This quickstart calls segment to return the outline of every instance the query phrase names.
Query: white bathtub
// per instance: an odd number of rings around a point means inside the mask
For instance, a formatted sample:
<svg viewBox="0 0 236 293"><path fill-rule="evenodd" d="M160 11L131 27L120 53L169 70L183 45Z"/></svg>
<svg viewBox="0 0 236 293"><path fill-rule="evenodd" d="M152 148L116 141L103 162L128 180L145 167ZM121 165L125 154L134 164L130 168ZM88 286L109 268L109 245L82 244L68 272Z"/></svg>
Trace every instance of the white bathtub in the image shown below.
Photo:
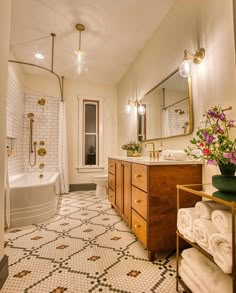
<svg viewBox="0 0 236 293"><path fill-rule="evenodd" d="M9 180L10 182L10 227L17 227L27 225L35 224L46 220L54 216L56 212L57 208L60 190L59 183L59 173L47 172L43 172L44 178L39 178L40 173L23 173L18 175L10 176Z"/></svg>

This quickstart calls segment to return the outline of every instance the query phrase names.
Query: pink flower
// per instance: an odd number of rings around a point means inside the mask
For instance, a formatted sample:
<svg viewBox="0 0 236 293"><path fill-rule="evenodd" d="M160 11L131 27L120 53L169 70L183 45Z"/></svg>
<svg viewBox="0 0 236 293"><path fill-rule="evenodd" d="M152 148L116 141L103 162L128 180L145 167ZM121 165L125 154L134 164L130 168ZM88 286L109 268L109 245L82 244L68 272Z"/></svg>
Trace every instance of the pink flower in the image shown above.
<svg viewBox="0 0 236 293"><path fill-rule="evenodd" d="M232 164L236 164L236 158L231 158L230 161Z"/></svg>
<svg viewBox="0 0 236 293"><path fill-rule="evenodd" d="M227 153L223 153L223 157L228 158L230 159L234 157L234 152L225 152Z"/></svg>
<svg viewBox="0 0 236 293"><path fill-rule="evenodd" d="M212 151L207 148L205 148L201 151L204 153L202 154L206 156L209 155L211 152Z"/></svg>
<svg viewBox="0 0 236 293"><path fill-rule="evenodd" d="M207 161L207 164L211 165L215 165L216 166L217 165L217 161L215 160L211 160L211 159Z"/></svg>

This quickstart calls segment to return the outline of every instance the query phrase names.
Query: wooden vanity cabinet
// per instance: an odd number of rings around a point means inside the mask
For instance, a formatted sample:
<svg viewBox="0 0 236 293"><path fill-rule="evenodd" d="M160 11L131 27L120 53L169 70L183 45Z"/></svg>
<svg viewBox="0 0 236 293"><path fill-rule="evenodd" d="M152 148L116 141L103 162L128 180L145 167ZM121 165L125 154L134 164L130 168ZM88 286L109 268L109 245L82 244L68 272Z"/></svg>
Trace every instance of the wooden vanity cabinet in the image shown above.
<svg viewBox="0 0 236 293"><path fill-rule="evenodd" d="M154 259L155 252L162 251L168 251L175 250L176 244L177 208L176 199L176 184L198 184L202 182L202 164L195 165L191 164L179 165L148 165L115 160L116 168L115 173L118 172L121 174L116 174L116 187L115 192L121 202L121 209L117 208L116 204L110 202L127 223L148 251L148 255L150 260ZM196 202L196 197L190 194L186 194L181 197L181 207L193 206ZM110 185L109 187L109 199L110 197Z"/></svg>

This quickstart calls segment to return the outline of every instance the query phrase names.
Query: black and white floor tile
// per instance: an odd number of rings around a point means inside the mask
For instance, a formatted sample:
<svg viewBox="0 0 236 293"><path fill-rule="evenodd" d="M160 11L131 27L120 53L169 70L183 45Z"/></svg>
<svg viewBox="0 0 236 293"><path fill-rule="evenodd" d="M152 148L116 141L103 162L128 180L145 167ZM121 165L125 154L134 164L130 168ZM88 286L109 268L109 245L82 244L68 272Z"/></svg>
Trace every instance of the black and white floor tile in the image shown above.
<svg viewBox="0 0 236 293"><path fill-rule="evenodd" d="M5 235L6 246L5 252L9 257L9 276L0 293L34 293L64 293L108 292L139 293L145 292L168 293L175 292L175 257L173 253L158 254L154 262L148 261L146 251L132 232L112 208L106 197L96 198L94 191L76 192L61 196L57 215L48 221L35 225L9 229Z"/></svg>

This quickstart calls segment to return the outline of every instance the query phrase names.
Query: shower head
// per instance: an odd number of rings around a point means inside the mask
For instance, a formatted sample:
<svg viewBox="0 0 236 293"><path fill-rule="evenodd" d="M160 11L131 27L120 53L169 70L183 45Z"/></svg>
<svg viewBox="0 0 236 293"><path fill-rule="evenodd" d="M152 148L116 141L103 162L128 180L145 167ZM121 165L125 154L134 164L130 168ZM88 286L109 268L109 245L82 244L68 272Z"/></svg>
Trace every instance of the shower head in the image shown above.
<svg viewBox="0 0 236 293"><path fill-rule="evenodd" d="M31 119L34 118L34 114L32 113L28 113L27 116L27 118Z"/></svg>

